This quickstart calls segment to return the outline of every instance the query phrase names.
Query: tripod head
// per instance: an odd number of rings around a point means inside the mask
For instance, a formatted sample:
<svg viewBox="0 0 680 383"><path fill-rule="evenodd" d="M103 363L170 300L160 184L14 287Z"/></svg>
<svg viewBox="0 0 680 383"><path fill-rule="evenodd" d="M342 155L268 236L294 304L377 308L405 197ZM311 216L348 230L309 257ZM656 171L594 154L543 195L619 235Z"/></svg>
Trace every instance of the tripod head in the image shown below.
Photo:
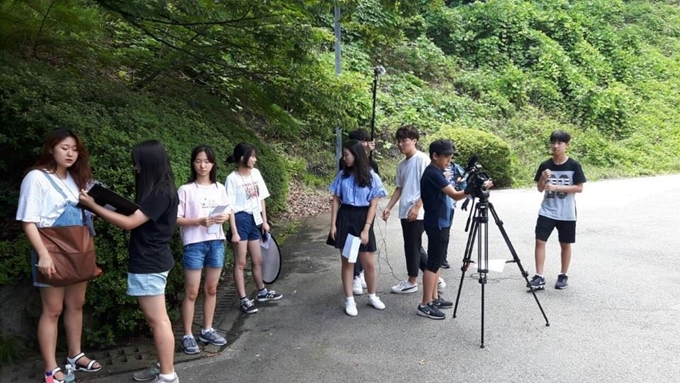
<svg viewBox="0 0 680 383"><path fill-rule="evenodd" d="M489 175L483 171L483 167L479 161L479 156L475 153L468 161L466 171L459 184L466 184L465 193L481 200L479 202L487 202L490 194L487 188L487 183L490 179Z"/></svg>

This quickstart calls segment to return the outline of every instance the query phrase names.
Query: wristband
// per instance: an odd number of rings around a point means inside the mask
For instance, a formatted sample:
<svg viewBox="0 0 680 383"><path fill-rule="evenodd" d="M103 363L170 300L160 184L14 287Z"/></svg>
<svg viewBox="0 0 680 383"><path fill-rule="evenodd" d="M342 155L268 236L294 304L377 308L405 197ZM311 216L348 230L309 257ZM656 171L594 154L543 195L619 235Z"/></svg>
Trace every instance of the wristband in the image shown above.
<svg viewBox="0 0 680 383"><path fill-rule="evenodd" d="M370 222L366 222L365 225L370 225L373 223Z"/></svg>

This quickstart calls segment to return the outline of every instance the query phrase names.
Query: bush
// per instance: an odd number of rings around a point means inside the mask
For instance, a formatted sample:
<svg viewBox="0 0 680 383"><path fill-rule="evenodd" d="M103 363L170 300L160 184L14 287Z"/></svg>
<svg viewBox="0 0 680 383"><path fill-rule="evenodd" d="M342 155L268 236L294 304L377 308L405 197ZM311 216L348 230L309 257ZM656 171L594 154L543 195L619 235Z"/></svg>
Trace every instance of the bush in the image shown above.
<svg viewBox="0 0 680 383"><path fill-rule="evenodd" d="M246 140L258 149L258 164L272 196L268 201L268 210L272 215L284 209L288 190L288 177L284 162L249 130L235 122L235 118L222 112L209 97L193 89L193 97L175 97L183 91L173 92L173 98L154 97L147 93L133 93L121 84L77 76L29 62L18 63L3 58L0 76L0 125L4 126L0 139L0 151L14 155L0 157L0 187L3 197L0 201L4 231L0 235L0 285L29 284L31 271L28 265L29 245L18 223L14 221L19 187L25 170L35 161L45 135L56 128L68 127L79 134L91 155L91 163L96 178L121 195L133 199L134 180L131 168L130 152L133 145L145 139L159 139L168 151L178 187L187 181L190 170L189 157L194 146L206 143L214 147L221 163L231 151L236 143ZM104 347L113 345L121 338L148 331L136 301L125 294L126 282L128 233L101 220L96 220L98 261L104 271L103 276L90 283L86 318L91 318L85 327L83 345ZM169 276L166 292L172 318L178 315L177 306L184 287L181 267L174 267ZM181 254L181 241L177 234L170 243L178 265ZM218 180L223 181L230 169L219 163Z"/></svg>
<svg viewBox="0 0 680 383"><path fill-rule="evenodd" d="M429 143L437 139L450 139L454 141L456 148L456 154L453 160L465 168L469 157L477 153L485 170L493 180L495 187L499 188L512 186L513 162L510 147L502 140L493 134L473 129L448 127L444 127L436 133L427 138L427 142L423 146L426 153L428 149Z"/></svg>

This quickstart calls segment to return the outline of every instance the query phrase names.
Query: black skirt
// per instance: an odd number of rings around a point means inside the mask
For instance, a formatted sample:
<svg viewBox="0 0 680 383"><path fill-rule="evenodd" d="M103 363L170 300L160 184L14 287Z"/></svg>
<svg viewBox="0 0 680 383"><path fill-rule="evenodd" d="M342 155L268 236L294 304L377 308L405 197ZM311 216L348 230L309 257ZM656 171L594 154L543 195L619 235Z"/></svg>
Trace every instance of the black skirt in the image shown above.
<svg viewBox="0 0 680 383"><path fill-rule="evenodd" d="M336 236L335 241L328 237L327 244L341 250L343 249L346 239L349 234L359 237L366 224L369 207L358 207L346 204L342 204L338 211L336 219ZM359 251L362 252L375 252L377 248L375 236L373 228L373 222L371 222L369 233L369 239L367 245L361 245Z"/></svg>

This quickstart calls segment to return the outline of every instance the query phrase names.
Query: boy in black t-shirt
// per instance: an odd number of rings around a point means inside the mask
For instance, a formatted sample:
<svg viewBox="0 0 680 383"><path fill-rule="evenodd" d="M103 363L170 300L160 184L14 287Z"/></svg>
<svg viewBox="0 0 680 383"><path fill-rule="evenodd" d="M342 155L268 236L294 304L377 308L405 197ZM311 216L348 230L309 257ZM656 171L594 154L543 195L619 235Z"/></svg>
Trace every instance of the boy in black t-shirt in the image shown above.
<svg viewBox="0 0 680 383"><path fill-rule="evenodd" d="M545 251L546 243L553 229L557 228L561 251L561 271L555 285L556 289L565 289L568 285L568 278L567 274L571 258L571 244L575 242L576 212L575 193L581 193L586 179L580 164L566 155L566 151L569 146L571 136L566 131L556 130L550 135L550 145L552 153L552 158L540 164L535 176L538 191L545 194L540 208L535 230L536 239L535 246L536 273L526 288L542 291L545 287L545 280L543 276L545 259Z"/></svg>
<svg viewBox="0 0 680 383"><path fill-rule="evenodd" d="M452 303L444 300L438 295L437 286L440 268L445 258L449 240L449 233L451 224L452 200L459 200L466 197L466 192L454 189L444 175L444 171L449 165L454 151L452 142L448 140L438 140L431 143L429 147L431 163L425 170L420 181L421 187L421 196L424 212L423 224L428 237L428 256L427 265L423 273L423 294L421 302L416 309L418 315L438 320L444 319L445 315L439 310L453 307Z"/></svg>

